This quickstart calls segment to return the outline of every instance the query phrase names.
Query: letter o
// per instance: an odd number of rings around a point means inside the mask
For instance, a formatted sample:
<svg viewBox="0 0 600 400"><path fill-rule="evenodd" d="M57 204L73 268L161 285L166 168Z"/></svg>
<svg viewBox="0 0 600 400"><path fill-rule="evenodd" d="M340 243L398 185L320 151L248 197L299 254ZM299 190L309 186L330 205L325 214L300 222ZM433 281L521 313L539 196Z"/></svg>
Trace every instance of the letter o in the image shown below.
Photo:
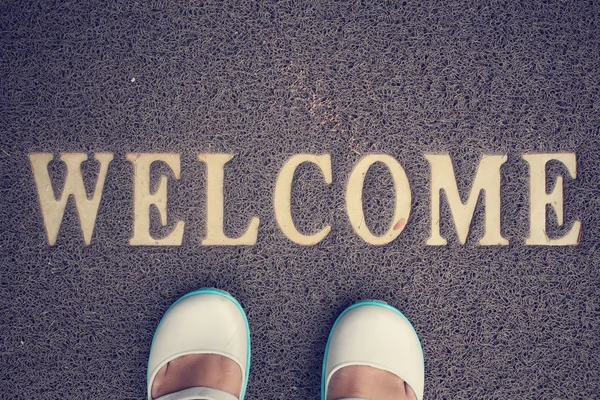
<svg viewBox="0 0 600 400"><path fill-rule="evenodd" d="M355 166L350 175L346 192L346 210L351 224L356 233L366 242L373 245L383 245L388 243L395 239L402 231L410 215L411 203L411 193L409 181L403 168L392 156L384 154L370 154L362 158ZM387 232L380 236L376 236L370 231L365 222L362 197L364 182L367 172L371 165L376 162L381 162L386 165L392 176L395 190L395 205L394 216Z"/></svg>

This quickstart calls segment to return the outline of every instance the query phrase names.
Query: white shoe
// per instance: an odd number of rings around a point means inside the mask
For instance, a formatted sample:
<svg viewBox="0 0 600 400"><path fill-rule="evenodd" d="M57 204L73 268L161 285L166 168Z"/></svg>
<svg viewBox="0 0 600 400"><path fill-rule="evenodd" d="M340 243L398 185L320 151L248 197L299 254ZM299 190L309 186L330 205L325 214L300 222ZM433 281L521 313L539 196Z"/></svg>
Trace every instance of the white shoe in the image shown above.
<svg viewBox="0 0 600 400"><path fill-rule="evenodd" d="M242 385L240 400L244 399L248 381L250 362L250 337L248 320L239 302L228 293L217 289L201 289L186 294L176 301L166 312L158 326L153 339L148 364L147 386L148 400L152 399L151 394L154 378L164 365L180 356L191 354L217 354L227 357L238 364L242 372ZM159 397L160 400L206 399L211 400L238 400L235 396L220 390L203 387L195 387Z"/></svg>
<svg viewBox="0 0 600 400"><path fill-rule="evenodd" d="M406 382L414 392L418 400L422 400L424 389L424 360L420 341L413 327L406 317L399 311L386 303L379 301L369 300L357 303L347 308L338 318L334 324L327 343L323 365L321 389L321 399L325 400L327 396L329 383L335 372L344 367L352 365L359 365L368 366L391 372Z"/></svg>

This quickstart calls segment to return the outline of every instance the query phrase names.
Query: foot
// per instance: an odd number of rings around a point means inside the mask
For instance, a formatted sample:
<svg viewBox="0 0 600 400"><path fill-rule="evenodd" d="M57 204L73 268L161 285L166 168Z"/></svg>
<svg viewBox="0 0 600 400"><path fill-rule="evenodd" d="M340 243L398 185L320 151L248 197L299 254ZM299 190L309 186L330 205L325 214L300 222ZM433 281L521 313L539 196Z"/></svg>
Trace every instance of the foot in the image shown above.
<svg viewBox="0 0 600 400"><path fill-rule="evenodd" d="M152 398L155 399L164 395L193 387L207 387L224 391L230 393L239 399L242 386L242 373L238 364L229 358L215 354L192 354L178 357L168 363L160 369L153 382L152 387Z"/></svg>
<svg viewBox="0 0 600 400"><path fill-rule="evenodd" d="M212 389L219 390L239 399L244 398L248 378L247 373L250 361L249 325L243 309L237 300L227 293L216 289L207 288L197 290L184 295L173 304L164 315L156 330L152 343L148 364L147 385L147 398L155 399L165 395L197 387L205 388L194 392L206 392Z"/></svg>
<svg viewBox="0 0 600 400"><path fill-rule="evenodd" d="M358 365L354 365L344 367L335 372L330 381L328 391L327 400L335 400L347 398L363 398L373 400L416 400L416 396L408 384L396 375L389 372L373 367Z"/></svg>
<svg viewBox="0 0 600 400"><path fill-rule="evenodd" d="M322 400L335 400L347 398L366 398L372 400L414 400L423 398L424 378L423 352L416 332L406 317L393 307L380 301L369 300L356 303L343 311L334 324L327 343L323 366L322 385Z"/></svg>

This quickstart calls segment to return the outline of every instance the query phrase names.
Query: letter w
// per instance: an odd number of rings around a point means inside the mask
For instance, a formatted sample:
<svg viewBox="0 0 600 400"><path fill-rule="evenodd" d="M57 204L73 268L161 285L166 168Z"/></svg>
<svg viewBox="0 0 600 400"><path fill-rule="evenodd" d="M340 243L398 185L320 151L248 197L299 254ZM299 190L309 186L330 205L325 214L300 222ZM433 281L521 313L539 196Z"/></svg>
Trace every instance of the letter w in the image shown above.
<svg viewBox="0 0 600 400"><path fill-rule="evenodd" d="M33 172L49 244L54 245L56 241L69 196L74 196L81 227L86 245L90 244L108 167L113 158L113 153L96 153L94 158L100 162L100 169L94 191L91 200L86 193L80 167L82 162L87 160L87 155L83 153L62 153L60 159L67 165L67 173L61 198L57 200L49 177L48 166L53 157L52 153L31 153L29 157Z"/></svg>

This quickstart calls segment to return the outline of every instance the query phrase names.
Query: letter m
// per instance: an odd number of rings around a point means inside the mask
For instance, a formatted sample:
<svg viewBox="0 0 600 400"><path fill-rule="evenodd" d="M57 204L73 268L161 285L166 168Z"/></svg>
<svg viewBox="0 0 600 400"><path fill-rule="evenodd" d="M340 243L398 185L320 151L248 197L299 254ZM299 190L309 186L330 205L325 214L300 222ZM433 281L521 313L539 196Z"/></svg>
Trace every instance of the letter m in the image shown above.
<svg viewBox="0 0 600 400"><path fill-rule="evenodd" d="M91 198L87 196L80 168L82 162L87 160L87 155L83 153L62 153L60 159L66 164L67 172L61 196L57 201L48 172L48 164L54 158L52 153L31 153L29 157L36 185L45 227L50 245L55 245L69 195L74 196L81 227L86 245L90 244L108 167L113 158L113 153L96 153L94 158L100 162L100 169L94 191Z"/></svg>
<svg viewBox="0 0 600 400"><path fill-rule="evenodd" d="M478 244L483 245L507 245L508 241L501 236L500 213L500 167L507 160L507 156L482 155L466 204L462 202L459 194L451 159L449 155L437 155L429 154L425 156L431 166L431 236L427 241L427 245L446 245L446 240L440 236L440 191L444 190L457 232L460 243L465 245L476 204L481 192L485 190L485 233Z"/></svg>

